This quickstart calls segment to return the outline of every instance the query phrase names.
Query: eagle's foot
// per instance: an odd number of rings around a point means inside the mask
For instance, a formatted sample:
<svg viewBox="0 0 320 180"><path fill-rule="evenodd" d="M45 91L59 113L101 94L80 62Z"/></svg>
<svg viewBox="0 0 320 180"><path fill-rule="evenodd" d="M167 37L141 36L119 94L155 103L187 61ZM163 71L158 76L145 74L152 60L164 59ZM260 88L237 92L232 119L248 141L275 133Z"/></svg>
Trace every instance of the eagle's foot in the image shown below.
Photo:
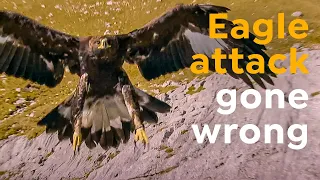
<svg viewBox="0 0 320 180"><path fill-rule="evenodd" d="M82 140L82 136L81 132L77 131L75 131L73 135L73 146L74 154L77 150L79 151Z"/></svg>
<svg viewBox="0 0 320 180"><path fill-rule="evenodd" d="M148 138L145 131L144 127L143 126L135 130L135 134L134 139L135 143L138 141L142 141L142 142L145 146L148 145L149 141L148 142Z"/></svg>

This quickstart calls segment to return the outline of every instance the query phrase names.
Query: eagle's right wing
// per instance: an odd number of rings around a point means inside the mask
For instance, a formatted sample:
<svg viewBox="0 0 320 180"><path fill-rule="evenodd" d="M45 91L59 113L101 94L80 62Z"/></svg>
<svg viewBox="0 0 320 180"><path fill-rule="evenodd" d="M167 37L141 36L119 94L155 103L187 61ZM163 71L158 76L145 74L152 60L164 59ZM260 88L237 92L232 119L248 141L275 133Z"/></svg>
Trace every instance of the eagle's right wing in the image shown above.
<svg viewBox="0 0 320 180"><path fill-rule="evenodd" d="M215 20L218 24L225 24L225 28L217 30L218 33L224 33L228 34L228 38L224 39L218 38L213 39L209 37L209 14L227 13L229 9L225 7L217 6L206 4L194 4L192 5L179 5L169 10L159 17L151 21L141 28L131 32L127 36L123 35L119 36L121 40L122 48L126 53L125 60L129 63L137 65L143 77L148 80L154 79L160 76L186 68L189 68L194 61L192 56L196 54L203 54L209 57L214 54L217 48L220 48L223 54L231 54L231 48L237 48L239 53L244 55L244 60L239 61L239 66L245 70L243 74L237 74L232 71L232 62L230 59L221 61L221 66L226 69L228 74L235 78L239 78L252 87L253 84L248 75L259 85L264 88L266 87L262 79L273 85L272 79L268 76L276 76L268 67L269 56L264 52L265 47L254 42L255 35L250 34L249 39L235 39L230 35L232 28L236 26L230 21L222 19ZM252 54L259 54L265 58L265 73L257 74L252 74L248 72L246 66L251 61L247 58ZM209 69L215 72L215 59L210 59L209 64Z"/></svg>
<svg viewBox="0 0 320 180"><path fill-rule="evenodd" d="M60 83L63 77L65 66L69 66L70 71L73 73L79 73L80 68L78 54L79 42L79 38L60 32L54 30L44 26L31 19L17 13L5 11L0 11L0 73L5 73L13 76L31 80L40 84L44 84L49 87L53 87Z"/></svg>

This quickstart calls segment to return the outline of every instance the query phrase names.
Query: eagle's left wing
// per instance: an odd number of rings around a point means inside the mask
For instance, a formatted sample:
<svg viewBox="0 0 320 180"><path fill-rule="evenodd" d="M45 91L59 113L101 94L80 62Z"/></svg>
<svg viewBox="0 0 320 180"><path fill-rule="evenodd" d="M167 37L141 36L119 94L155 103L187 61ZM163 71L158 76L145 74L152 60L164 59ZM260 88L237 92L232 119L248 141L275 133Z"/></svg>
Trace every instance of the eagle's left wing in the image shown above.
<svg viewBox="0 0 320 180"><path fill-rule="evenodd" d="M276 76L270 70L267 65L265 67L266 73L262 74L251 74L246 71L246 65L249 61L248 56L251 54L261 54L265 59L266 65L269 59L268 55L264 52L265 47L257 44L252 40L256 37L251 33L249 39L233 39L230 34L232 27L234 27L233 23L227 20L217 20L218 24L225 23L225 29L219 30L219 33L228 33L228 39L215 39L209 38L209 14L214 13L225 13L230 9L223 7L211 5L198 4L194 5L179 5L167 12L158 18L150 22L143 27L132 32L126 36L122 35L119 36L122 46L121 48L126 52L125 59L127 62L137 64L144 78L150 80L158 77L162 75L190 67L193 62L192 56L196 54L204 54L210 58L216 48L221 48L223 53L230 54L232 48L238 48L240 53L245 57L244 61L239 61L239 66L243 68L246 73L240 74L235 74L232 70L232 65L231 60L222 60L222 66L227 69L228 74L235 78L240 78L253 88L252 82L248 77L249 74L261 87L266 88L261 78L273 85L272 79L268 75ZM215 71L214 60L210 60L210 70Z"/></svg>
<svg viewBox="0 0 320 180"><path fill-rule="evenodd" d="M64 67L68 66L71 72L79 74L80 68L78 55L79 43L79 38L57 31L42 25L35 21L29 18L17 13L5 11L0 11L0 73L5 73L12 76L24 78L40 84L44 84L49 87L53 87L60 83L63 77L64 71Z"/></svg>

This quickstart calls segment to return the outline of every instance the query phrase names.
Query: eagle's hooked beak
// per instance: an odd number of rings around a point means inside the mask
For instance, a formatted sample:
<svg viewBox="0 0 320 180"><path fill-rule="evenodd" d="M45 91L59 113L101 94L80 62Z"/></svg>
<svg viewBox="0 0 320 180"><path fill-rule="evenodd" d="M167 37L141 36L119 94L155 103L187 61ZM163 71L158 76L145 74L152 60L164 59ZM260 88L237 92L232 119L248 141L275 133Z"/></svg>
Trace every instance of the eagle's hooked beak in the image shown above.
<svg viewBox="0 0 320 180"><path fill-rule="evenodd" d="M98 49L104 49L109 48L112 46L107 43L107 38L104 39L103 38L100 42L100 47L99 45Z"/></svg>

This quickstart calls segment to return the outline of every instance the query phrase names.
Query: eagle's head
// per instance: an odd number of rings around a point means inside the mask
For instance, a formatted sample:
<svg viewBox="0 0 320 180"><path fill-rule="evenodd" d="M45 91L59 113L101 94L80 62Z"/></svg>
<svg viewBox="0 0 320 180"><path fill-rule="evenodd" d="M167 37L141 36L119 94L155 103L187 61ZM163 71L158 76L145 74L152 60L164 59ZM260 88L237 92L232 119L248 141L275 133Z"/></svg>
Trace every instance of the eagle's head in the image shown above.
<svg viewBox="0 0 320 180"><path fill-rule="evenodd" d="M112 65L115 61L119 61L117 57L118 53L117 53L119 46L117 39L115 36L98 36L96 37L92 37L89 42L89 50L92 57L93 58L97 60L99 64L104 63L112 63Z"/></svg>

